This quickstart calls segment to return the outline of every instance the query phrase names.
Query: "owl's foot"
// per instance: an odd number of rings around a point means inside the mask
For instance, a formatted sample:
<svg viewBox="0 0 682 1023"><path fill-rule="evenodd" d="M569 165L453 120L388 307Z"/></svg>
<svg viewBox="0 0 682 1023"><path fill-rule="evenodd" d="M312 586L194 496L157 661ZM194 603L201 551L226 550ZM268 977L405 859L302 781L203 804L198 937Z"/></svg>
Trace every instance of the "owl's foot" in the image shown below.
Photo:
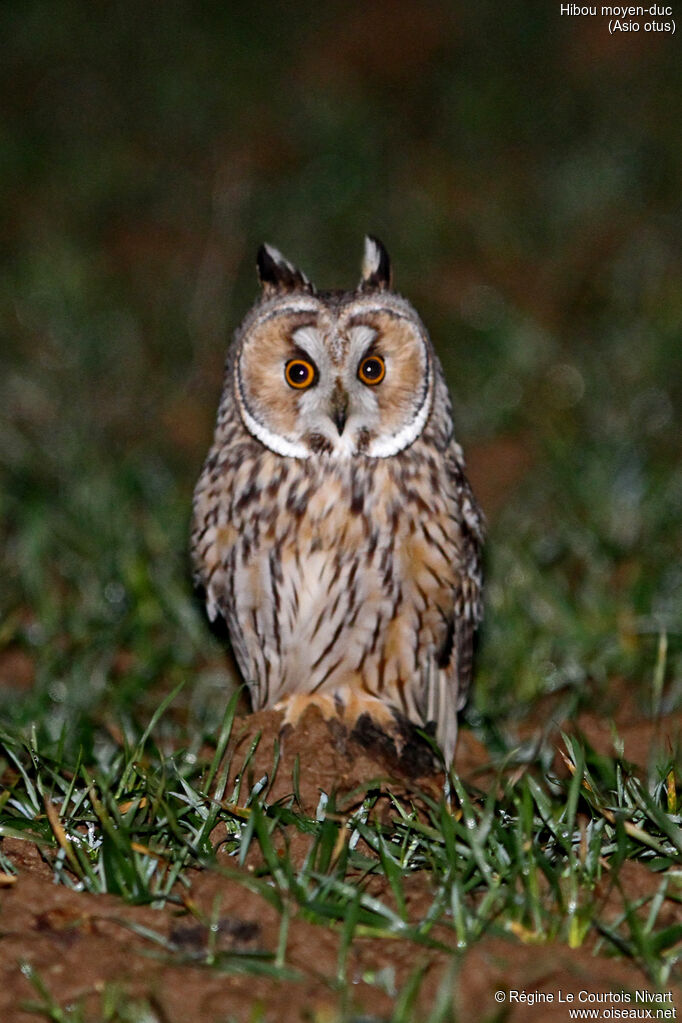
<svg viewBox="0 0 682 1023"><path fill-rule="evenodd" d="M349 687L331 692L293 694L282 699L275 705L275 709L284 713L284 726L289 725L295 727L309 706L317 707L325 721L341 719L351 731L362 717L367 716L380 728L389 730L395 725L396 721L393 711L382 700L363 692L359 692Z"/></svg>
<svg viewBox="0 0 682 1023"><path fill-rule="evenodd" d="M309 707L315 706L335 734L337 743L345 748L346 742L342 733L383 758L415 777L431 773L437 765L433 750L418 732L418 726L377 698L349 687L330 693L294 694L278 702L275 708L284 714L283 730L297 725ZM432 731L428 728L421 731Z"/></svg>
<svg viewBox="0 0 682 1023"><path fill-rule="evenodd" d="M366 749L380 755L392 766L396 766L407 775L414 778L432 774L442 769L438 756L420 732L435 733L435 726L431 725L421 728L403 716L396 712L389 728L379 725L367 713L361 716L350 736Z"/></svg>

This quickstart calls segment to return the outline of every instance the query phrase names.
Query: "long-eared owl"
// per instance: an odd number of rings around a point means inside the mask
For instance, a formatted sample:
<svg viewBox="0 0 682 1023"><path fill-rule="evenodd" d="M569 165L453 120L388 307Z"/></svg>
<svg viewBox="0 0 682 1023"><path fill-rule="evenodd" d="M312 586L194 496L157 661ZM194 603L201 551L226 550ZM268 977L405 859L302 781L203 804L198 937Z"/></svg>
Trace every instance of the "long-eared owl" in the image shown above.
<svg viewBox="0 0 682 1023"><path fill-rule="evenodd" d="M372 725L393 735L404 722L433 730L448 765L454 757L458 711L465 701L471 678L473 634L481 615L481 551L484 521L465 475L462 451L454 438L451 405L443 373L426 330L412 306L392 289L390 261L380 241L367 237L360 285L353 291L320 292L272 246L261 246L257 259L262 294L237 331L228 354L214 440L195 491L191 545L196 580L205 590L209 617L225 618L240 671L248 684L254 709L276 707L294 724L307 704L314 701L326 717L339 716L351 727L368 714Z"/></svg>

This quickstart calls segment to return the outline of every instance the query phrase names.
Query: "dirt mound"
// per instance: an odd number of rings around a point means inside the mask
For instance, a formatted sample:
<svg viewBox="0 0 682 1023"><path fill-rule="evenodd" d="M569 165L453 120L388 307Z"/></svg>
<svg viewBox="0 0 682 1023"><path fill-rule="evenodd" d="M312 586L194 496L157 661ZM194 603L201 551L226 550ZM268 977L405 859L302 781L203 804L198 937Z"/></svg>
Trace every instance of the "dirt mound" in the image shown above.
<svg viewBox="0 0 682 1023"><path fill-rule="evenodd" d="M268 800L272 802L295 794L302 810L310 814L314 813L322 794L342 793L346 798L356 794L358 799L375 783L390 786L393 792L408 795L421 790L438 799L443 792L444 776L427 743L416 734L408 735L400 754L389 737L363 725L350 732L337 720L325 721L318 708L311 706L304 713L295 729L283 725L283 716L277 711L261 711L236 719L228 752L233 766L231 785L242 765L254 738L259 737L257 747L246 769L247 785L256 783L267 775L269 784ZM484 746L468 731L462 731L457 754L457 768L465 778L472 770L486 764L489 758Z"/></svg>
<svg viewBox="0 0 682 1023"><path fill-rule="evenodd" d="M342 927L320 926L293 911L286 936L286 962L292 977L283 1000L281 978L234 969L234 953L272 963L281 941L281 915L249 882L260 870L258 847L241 868L223 850L217 871L191 871L188 886L178 887L178 900L160 909L126 905L115 897L68 890L53 883L51 870L32 843L6 837L2 849L19 871L17 880L0 891L0 1018L5 1023L26 1023L37 1018L27 1007L38 998L27 974L35 970L59 1006L82 1000L89 1019L100 1019L102 991L113 981L130 997L144 999L161 1023L212 1023L217 1019L248 1020L255 1005L263 1006L265 1020L298 1023L304 1019L332 1019L341 1006L334 982L342 953ZM457 951L454 931L438 923L431 934L441 945L440 950L368 937L355 937L345 962L358 1010L380 1020L390 1018L396 993L421 969L420 1004L431 1007L438 996L452 992L460 1021L502 1017L513 1022L528 1018L528 1003L511 1001L509 992L520 989L554 996L533 1011L547 1022L567 1019L567 1007L556 1002L557 991L619 991L648 985L630 963L595 956L587 943L575 951L559 944L534 945L529 935L486 936L464 951ZM228 753L232 758L229 792L257 735L260 739L243 772L241 798L267 774L268 802L293 798L304 812L314 815L322 793L336 795L345 811L360 803L368 789L381 780L382 789L415 806L420 793L438 799L445 779L436 769L419 773L420 757L400 757L376 736L348 733L310 708L295 730L282 730L282 715L269 711L236 718ZM485 748L467 729L463 729L456 761L464 780L487 770L490 758ZM434 899L427 871L404 878L408 920L423 920ZM625 864L629 895L646 894L658 880L644 865ZM294 863L303 863L314 837L297 832L289 837L289 852ZM371 877L372 894L389 902L392 894L386 877ZM582 722L593 740L606 743L606 735L592 715ZM623 908L617 890L606 886L604 896L615 917ZM386 797L373 812L393 814L392 800ZM667 729L647 729L647 739L659 738ZM225 973L215 967L225 957ZM277 771L272 768L279 746Z"/></svg>

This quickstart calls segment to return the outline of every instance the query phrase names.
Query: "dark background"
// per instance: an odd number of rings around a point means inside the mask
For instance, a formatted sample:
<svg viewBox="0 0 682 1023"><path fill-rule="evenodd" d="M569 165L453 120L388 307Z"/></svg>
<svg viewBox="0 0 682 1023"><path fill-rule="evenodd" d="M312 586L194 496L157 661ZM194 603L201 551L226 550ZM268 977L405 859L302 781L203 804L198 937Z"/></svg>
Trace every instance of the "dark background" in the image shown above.
<svg viewBox="0 0 682 1023"><path fill-rule="evenodd" d="M562 16L557 2L393 2L239 5L188 2L91 4L29 1L0 7L1 77L0 505L4 579L0 592L0 675L7 712L20 723L35 719L49 734L90 735L91 721L146 709L145 698L185 677L191 679L189 709L206 722L225 696L224 658L193 599L185 550L191 490L209 443L228 337L256 295L255 250L266 239L301 266L320 287L351 287L357 279L365 232L378 234L392 253L397 285L423 314L450 378L458 429L491 517L487 623L481 650L476 714L492 715L553 688L581 697L618 675L641 685L648 708L682 697L680 564L681 222L679 205L682 98L678 36L640 32L609 36L606 19Z"/></svg>

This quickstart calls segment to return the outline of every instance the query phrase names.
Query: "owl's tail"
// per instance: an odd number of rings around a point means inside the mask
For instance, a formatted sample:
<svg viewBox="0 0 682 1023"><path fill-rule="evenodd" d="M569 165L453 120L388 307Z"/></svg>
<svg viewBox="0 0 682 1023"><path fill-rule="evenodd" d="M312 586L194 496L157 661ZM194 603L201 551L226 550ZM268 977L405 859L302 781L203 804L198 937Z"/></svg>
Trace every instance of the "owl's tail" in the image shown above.
<svg viewBox="0 0 682 1023"><path fill-rule="evenodd" d="M454 759L458 730L457 712L458 708L458 689L457 680L450 668L439 668L434 661L429 666L426 688L426 705L424 714L427 727L431 723L435 724L435 738L443 753L446 769L451 767Z"/></svg>

